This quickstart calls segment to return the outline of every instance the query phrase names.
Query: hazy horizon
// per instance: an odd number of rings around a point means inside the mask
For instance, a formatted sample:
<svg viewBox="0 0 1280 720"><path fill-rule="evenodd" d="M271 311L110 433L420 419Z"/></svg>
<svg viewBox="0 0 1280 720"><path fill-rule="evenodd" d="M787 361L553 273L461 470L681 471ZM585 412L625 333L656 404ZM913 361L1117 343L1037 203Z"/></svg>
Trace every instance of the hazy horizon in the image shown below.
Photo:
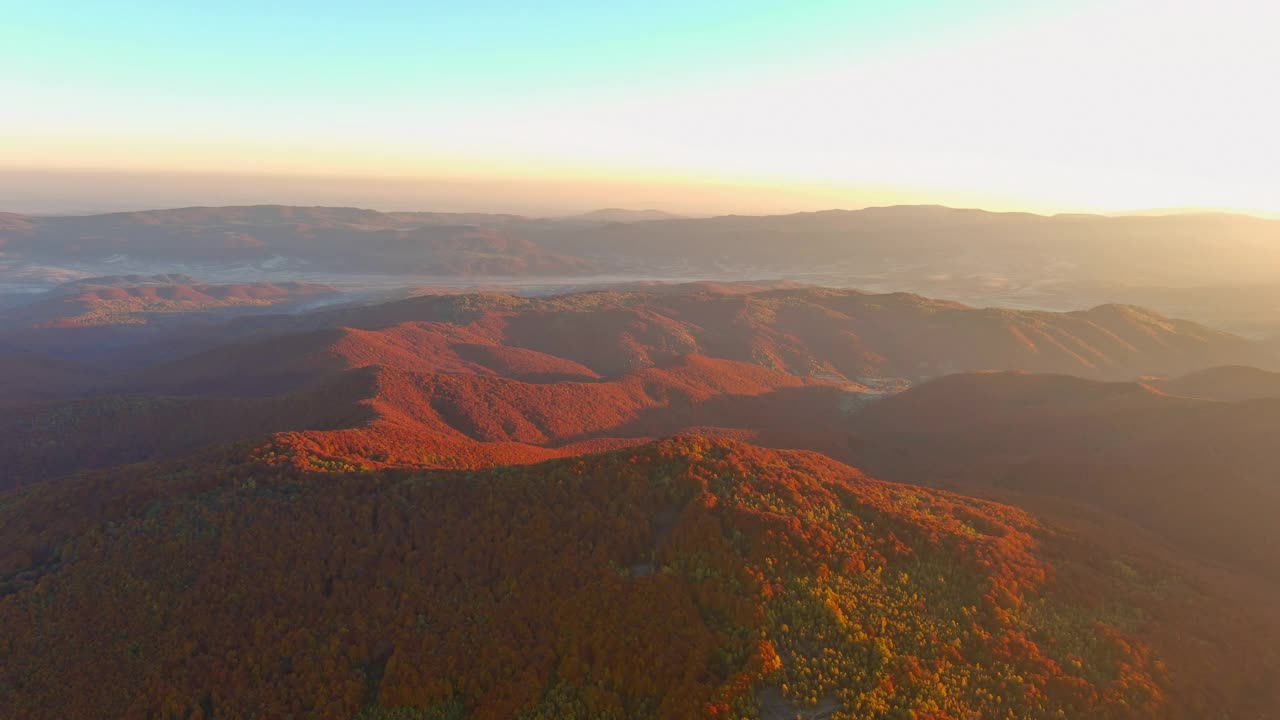
<svg viewBox="0 0 1280 720"><path fill-rule="evenodd" d="M176 172L136 172L102 169L0 169L0 195L5 199L0 211L33 214L82 214L202 206L278 204L283 205L360 207L382 211L418 211L508 213L535 216L561 216L606 208L655 209L682 215L772 214L899 204L937 204L929 194L890 193L882 190L851 191L839 187L766 185L694 182L652 182L613 180L529 178L453 178ZM980 203L984 197L955 198Z"/></svg>
<svg viewBox="0 0 1280 720"><path fill-rule="evenodd" d="M1280 213L1280 115L1267 90L1280 53L1271 37L1280 9L1242 0L1205 6L1189 0L1056 3L977 0L854 3L702 2L643 9L593 6L560 0L535 12L509 1L468 8L375 3L362 9L227 2L214 11L152 3L51 2L11 8L0 38L0 82L0 188L6 210L67 213L254 201L555 215L607 206L654 207L682 214L769 213L900 204L938 204L999 210L1115 213L1138 208L1216 208Z"/></svg>
<svg viewBox="0 0 1280 720"><path fill-rule="evenodd" d="M913 194L868 190L860 192L820 186L681 184L651 185L617 182L526 180L503 178L465 179L361 176L303 176L262 174L129 172L99 169L65 170L0 168L0 194L4 199L0 212L31 215L85 215L195 207L262 205L353 207L387 212L439 212L512 214L533 217L562 217L604 209L655 210L687 217L710 217L722 215L774 215L893 206L931 205L996 212L1024 212L1048 216L1079 213L1112 216L1134 216L1221 213L1277 219L1280 213L1251 208L1194 206L1113 208L1027 207L1004 205L994 198L956 197L945 203L926 193Z"/></svg>

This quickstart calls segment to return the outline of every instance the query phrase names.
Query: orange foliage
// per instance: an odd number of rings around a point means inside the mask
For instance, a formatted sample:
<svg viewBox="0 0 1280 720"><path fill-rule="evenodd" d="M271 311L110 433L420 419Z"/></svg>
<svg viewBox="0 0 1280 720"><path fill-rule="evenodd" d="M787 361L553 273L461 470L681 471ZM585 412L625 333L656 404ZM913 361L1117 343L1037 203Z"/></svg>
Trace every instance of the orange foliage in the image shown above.
<svg viewBox="0 0 1280 720"><path fill-rule="evenodd" d="M803 692L836 693L847 710L878 718L902 710L954 707L981 712L991 701L985 694L1020 676L1027 708L1075 708L1117 717L1141 717L1160 704L1159 679L1141 642L1114 630L1105 656L1115 669L1092 668L1092 676L1060 663L1025 635L1030 616L1016 614L1046 583L1046 567L1036 558L1035 523L1018 511L949 495L879 483L818 455L761 450L737 443L686 437L632 450L480 472L314 474L208 457L211 466L136 468L39 486L3 505L4 577L18 578L0 602L0 702L9 717L289 717L350 718L367 705L426 707L459 701L469 717L484 719L565 715L673 718L734 717L753 712L759 687L785 682L786 696L804 704ZM943 561L952 590L900 578ZM823 677L846 661L875 673L874 682ZM876 651L877 638L857 639L870 622L899 654ZM109 498L68 517L64 498ZM813 599L831 598L831 609L812 615ZM44 538L18 555L20 535ZM805 640L826 636L834 656Z"/></svg>

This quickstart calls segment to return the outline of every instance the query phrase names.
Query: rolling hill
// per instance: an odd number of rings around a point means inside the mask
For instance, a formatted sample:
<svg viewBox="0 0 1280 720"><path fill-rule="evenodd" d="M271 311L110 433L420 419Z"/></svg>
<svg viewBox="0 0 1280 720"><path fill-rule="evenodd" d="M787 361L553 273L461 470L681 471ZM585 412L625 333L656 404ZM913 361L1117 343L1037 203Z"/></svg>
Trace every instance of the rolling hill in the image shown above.
<svg viewBox="0 0 1280 720"><path fill-rule="evenodd" d="M913 296L815 288L693 286L534 298L497 294L438 295L239 318L191 334L157 335L174 355L66 398L8 404L0 427L0 658L0 714L21 717L308 717L366 720L393 718L788 718L1142 718L1265 717L1279 704L1280 634L1274 436L1280 428L1280 399L1227 402L1175 396L1158 385L1236 389L1270 377L1234 368L1165 381L1133 379L1267 358L1254 342L1124 305L1067 313L983 309ZM955 370L1010 368L1078 373L1087 377L1001 372L946 374ZM28 378L57 367L25 356Z"/></svg>
<svg viewBox="0 0 1280 720"><path fill-rule="evenodd" d="M461 282L499 284L540 280L568 286L577 280L640 281L653 279L733 281L748 278L783 278L815 284L914 293L972 303L1064 310L1113 302L1134 304L1244 334L1280 334L1274 301L1280 291L1280 220L1221 213L1187 213L1161 216L1039 215L927 206L900 206L766 216L664 217L655 212L607 210L565 218L533 218L507 214L372 211L357 208L266 205L192 208L60 217L6 215L0 218L0 282L49 284L54 279L92 274L184 272L236 281L316 279L373 286L395 279L406 285Z"/></svg>
<svg viewBox="0 0 1280 720"><path fill-rule="evenodd" d="M95 377L88 368L15 354L8 403L53 400L30 408L16 407L0 425L0 455L11 469L9 485L114 464L172 457L214 443L253 441L306 467L473 467L534 462L691 431L849 457L849 414L871 399L952 369L997 368L1055 369L1102 377L1133 377L1163 368L1184 369L1253 357L1256 348L1245 340L1123 306L1063 314L978 309L901 294L881 296L808 287L730 292L695 285L684 292L590 292L534 299L500 295L427 296L377 305L349 305L296 314L238 318L223 327L158 337L165 350L182 356L180 337L212 348L111 378ZM992 395L973 397L973 417L1004 411ZM910 392L885 405L909 402ZM152 344L125 348L150 353Z"/></svg>
<svg viewBox="0 0 1280 720"><path fill-rule="evenodd" d="M0 314L0 327L21 328L59 328L135 324L145 324L168 319L189 320L192 314L274 308L278 311L334 297L339 292L331 286L296 282L208 284L183 275L135 276L90 278L67 283Z"/></svg>
<svg viewBox="0 0 1280 720"><path fill-rule="evenodd" d="M103 388L111 374L122 368L139 368L184 354L186 345L210 336L219 325L234 317L258 314L299 312L314 307L342 302L346 296L331 286L313 283L281 282L205 283L180 274L93 277L62 283L44 292L17 294L17 301L0 306L0 355L46 357L51 366L80 365L85 382L69 382L57 392L23 392L24 397L61 397ZM18 396L5 390L7 382L0 379L0 403Z"/></svg>
<svg viewBox="0 0 1280 720"><path fill-rule="evenodd" d="M627 450L516 468L428 473L309 474L222 456L167 466L140 466L39 486L0 505L0 617L6 661L0 668L0 703L21 717L272 717L663 718L772 717L831 712L859 716L1199 718L1207 707L1247 711L1275 695L1264 683L1271 666L1232 666L1232 674L1184 675L1188 650L1223 657L1222 616L1180 629L1181 644L1166 645L1147 570L1096 563L1087 545L1047 530L1018 510L944 493L882 483L818 455L761 450L729 441L687 437ZM1201 611L1204 598L1192 593L1164 603Z"/></svg>
<svg viewBox="0 0 1280 720"><path fill-rule="evenodd" d="M1185 553L1280 580L1280 533L1272 519L1280 509L1280 486L1273 479L1280 457L1272 439L1280 427L1280 399L1222 402L1174 397L1139 383L1101 383L1064 376L988 373L953 375L924 384L865 407L852 419L853 443L847 458L884 478L961 490L1043 511L1047 500L1061 500L1098 510L1148 529Z"/></svg>
<svg viewBox="0 0 1280 720"><path fill-rule="evenodd" d="M211 263L284 266L346 272L496 275L545 274L571 275L603 269L629 269L646 276L681 268L705 275L709 272L823 273L867 286L876 280L922 291L952 289L959 293L1045 295L1065 286L1085 297L1092 290L1140 287L1192 288L1280 281L1279 221L1240 215L1202 213L1161 216L1039 215L924 206L900 206L768 216L673 217L657 211L604 210L567 218L531 218L499 214L408 212L385 213L354 208L269 206L187 208L85 216L33 217L6 214L0 221L0 242L8 258L91 264L115 257L140 263Z"/></svg>
<svg viewBox="0 0 1280 720"><path fill-rule="evenodd" d="M1267 398L1280 398L1280 373L1244 366L1225 366L1205 369L1182 377L1152 381L1153 386L1168 394L1209 400L1234 401Z"/></svg>
<svg viewBox="0 0 1280 720"><path fill-rule="evenodd" d="M355 428L277 434L264 451L279 456L302 468L474 467L533 462L641 442L688 431L746 439L777 446L822 449L843 437L831 431L843 420L851 392L823 382L804 379L742 363L687 356L662 366L632 371L607 380L534 383L476 375L425 374L385 369L376 370L376 386L367 406L375 413L371 422Z"/></svg>
<svg viewBox="0 0 1280 720"><path fill-rule="evenodd" d="M1275 365L1271 349L1245 339L1128 306L1102 306L1088 311L1061 313L978 308L906 294L875 295L848 290L797 288L725 293L694 286L687 291L584 292L536 299L501 295L431 295L376 305L350 306L292 316L243 318L200 340L215 348L146 372L142 380L168 392L202 392L212 375L233 380L246 388L271 385L253 379L262 375L309 380L322 370L375 365L432 371L503 373L502 367L476 369L484 363L459 357L453 346L487 346L484 352L543 364L546 377L610 376L692 354L754 364L795 375L863 385L915 381L953 372L994 369L1068 373L1104 379L1131 379L1146 375L1171 376L1224 364Z"/></svg>
<svg viewBox="0 0 1280 720"><path fill-rule="evenodd" d="M838 267L858 277L880 276L902 287L925 287L931 282L976 290L984 280L1012 288L1049 287L1064 283L1093 287L1166 286L1200 286L1280 279L1280 221L1230 214L1112 217L1097 215L1037 215L930 206L897 206L849 210L834 210L773 216L725 216L604 225L546 238L543 243L562 252L641 261L656 265L799 271Z"/></svg>
<svg viewBox="0 0 1280 720"><path fill-rule="evenodd" d="M426 213L386 213L350 208L246 206L215 208L202 207L87 216L28 217L13 216L0 228L7 259L93 267L126 264L145 272L148 268L179 264L190 268L238 266L249 269L304 269L346 273L352 272L439 275L469 275L576 274L596 268L585 260L551 252L506 230L515 216Z"/></svg>

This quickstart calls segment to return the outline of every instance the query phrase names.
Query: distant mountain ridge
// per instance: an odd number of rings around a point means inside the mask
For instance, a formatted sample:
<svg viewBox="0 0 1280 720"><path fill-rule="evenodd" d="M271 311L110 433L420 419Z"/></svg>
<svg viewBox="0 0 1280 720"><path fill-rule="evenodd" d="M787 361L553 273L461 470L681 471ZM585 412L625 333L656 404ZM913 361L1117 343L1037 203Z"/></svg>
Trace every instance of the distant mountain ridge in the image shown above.
<svg viewBox="0 0 1280 720"><path fill-rule="evenodd" d="M619 208L605 208L576 215L564 216L557 219L568 221L610 223L614 222L625 223L657 220L678 219L684 216L655 209L634 210Z"/></svg>
<svg viewBox="0 0 1280 720"><path fill-rule="evenodd" d="M531 218L508 214L381 212L356 208L249 206L216 208L200 207L87 216L35 217L8 215L0 219L0 241L7 261L83 264L129 261L135 265L237 263L249 269L472 276L570 276L604 272L728 274L747 271L844 273L853 284L881 283L928 292L933 287L968 294L1139 286L1194 287L1226 283L1280 282L1280 221L1240 215L1200 214L1169 216L1036 215L928 206L900 206L763 216L677 217L660 211L607 209L565 218Z"/></svg>
<svg viewBox="0 0 1280 720"><path fill-rule="evenodd" d="M0 313L0 331L7 326L31 327L80 327L147 323L148 318L240 308L281 308L337 295L338 291L329 285L290 282L213 284L200 282L186 275L167 274L151 276L133 275L82 279L61 285L32 301Z"/></svg>
<svg viewBox="0 0 1280 720"><path fill-rule="evenodd" d="M105 267L111 263L145 267L179 263L193 267L233 264L256 270L318 270L332 273L357 272L435 275L503 275L578 274L595 269L592 262L551 252L510 231L507 225L524 219L506 215L423 213L383 213L355 208L248 206L216 208L200 207L88 216L30 217L0 225L0 238L10 259Z"/></svg>
<svg viewBox="0 0 1280 720"><path fill-rule="evenodd" d="M837 210L774 216L727 216L602 226L559 237L548 244L563 251L659 262L681 262L711 266L793 269L833 262L860 273L902 273L908 267L956 276L997 276L1015 284L1055 282L1211 283L1225 279L1280 279L1280 221L1247 216L1209 215L1142 217L1112 217L1097 215L1048 216L929 206L892 206L849 211Z"/></svg>

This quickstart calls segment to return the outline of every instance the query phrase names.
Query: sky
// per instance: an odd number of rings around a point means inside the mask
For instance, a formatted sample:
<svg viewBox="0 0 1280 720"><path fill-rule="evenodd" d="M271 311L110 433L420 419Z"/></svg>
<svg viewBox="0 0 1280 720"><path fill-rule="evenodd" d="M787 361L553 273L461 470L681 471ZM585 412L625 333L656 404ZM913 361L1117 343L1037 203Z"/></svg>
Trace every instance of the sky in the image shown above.
<svg viewBox="0 0 1280 720"><path fill-rule="evenodd" d="M483 0L468 2L135 2L0 1L0 210L52 212L237 202L354 204L385 209L485 210L551 214L607 206L655 206L680 212L769 212L921 202L1046 212L1188 207L1280 212L1280 105L1273 87L1280 78L1280 4L1261 0L1020 0L898 0L891 2L656 0L644 3Z"/></svg>

